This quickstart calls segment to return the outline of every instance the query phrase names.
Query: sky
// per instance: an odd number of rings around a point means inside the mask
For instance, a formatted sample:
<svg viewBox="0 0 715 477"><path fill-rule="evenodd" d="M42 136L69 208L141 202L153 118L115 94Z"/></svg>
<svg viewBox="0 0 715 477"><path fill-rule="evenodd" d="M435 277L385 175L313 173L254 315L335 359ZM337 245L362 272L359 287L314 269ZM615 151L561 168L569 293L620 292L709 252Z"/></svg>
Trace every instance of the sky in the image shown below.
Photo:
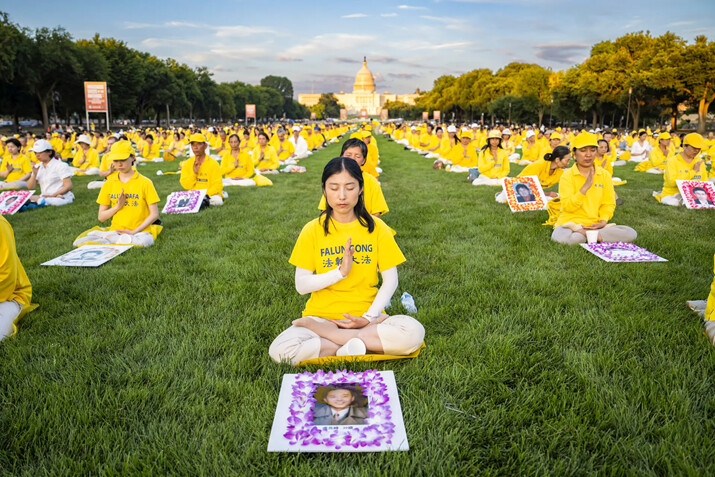
<svg viewBox="0 0 715 477"><path fill-rule="evenodd" d="M377 91L402 94L431 89L435 79L443 75L459 75L477 68L499 69L513 61L536 63L558 71L584 61L594 43L615 39L629 32L648 31L655 36L670 31L690 42L699 34L715 40L715 1L609 0L497 0L351 1L311 2L223 0L216 2L150 0L142 1L75 0L68 2L25 0L3 0L0 10L8 13L12 22L31 28L63 26L75 39L90 38L96 33L124 41L128 46L164 58L173 58L192 67L207 66L216 82L240 81L256 85L267 75L287 76L293 83L295 93L350 92L364 55L375 79Z"/></svg>

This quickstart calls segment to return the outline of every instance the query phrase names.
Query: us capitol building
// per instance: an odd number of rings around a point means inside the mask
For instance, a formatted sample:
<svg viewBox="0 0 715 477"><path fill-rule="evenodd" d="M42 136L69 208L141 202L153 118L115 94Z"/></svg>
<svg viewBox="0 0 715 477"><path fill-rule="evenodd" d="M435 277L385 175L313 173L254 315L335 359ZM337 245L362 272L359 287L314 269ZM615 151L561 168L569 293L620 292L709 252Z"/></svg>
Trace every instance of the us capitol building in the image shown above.
<svg viewBox="0 0 715 477"><path fill-rule="evenodd" d="M364 58L362 67L356 75L352 93L346 93L343 91L335 95L339 103L343 105L347 110L349 115L355 115L360 114L361 110L365 109L368 115L379 115L383 106L388 100L392 102L398 101L413 105L419 94L391 94L387 91L382 94L376 92L375 84L373 76L366 64L366 58ZM298 94L298 102L303 105L309 107L316 105L321 95L318 93Z"/></svg>

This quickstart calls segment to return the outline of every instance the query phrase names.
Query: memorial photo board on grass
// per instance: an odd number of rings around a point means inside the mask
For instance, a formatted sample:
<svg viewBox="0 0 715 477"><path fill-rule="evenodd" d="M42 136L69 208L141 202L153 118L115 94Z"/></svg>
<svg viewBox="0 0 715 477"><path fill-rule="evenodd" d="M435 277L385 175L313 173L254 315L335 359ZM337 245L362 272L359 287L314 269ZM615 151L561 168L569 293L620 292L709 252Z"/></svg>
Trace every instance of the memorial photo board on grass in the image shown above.
<svg viewBox="0 0 715 477"><path fill-rule="evenodd" d="M603 242L599 243L583 243L579 245L603 260L609 262L667 262L668 260L652 253L647 250L632 243L618 242Z"/></svg>
<svg viewBox="0 0 715 477"><path fill-rule="evenodd" d="M503 192L506 196L507 202L512 212L516 212L538 210L547 210L547 200L537 176L524 176L522 177L506 177L502 179Z"/></svg>
<svg viewBox="0 0 715 477"><path fill-rule="evenodd" d="M0 214L5 215L11 215L16 213L30 198L35 192L33 189L32 191L26 190L10 190L1 192L0 193Z"/></svg>
<svg viewBox="0 0 715 477"><path fill-rule="evenodd" d="M404 451L409 449L399 398L393 372L370 370L359 372L340 370L325 372L319 369L316 373L286 374L283 379L267 450L271 452L361 452Z"/></svg>
<svg viewBox="0 0 715 477"><path fill-rule="evenodd" d="M168 196L167 201L162 211L163 214L178 214L195 213L199 211L203 200L207 193L207 189L198 190L178 191L172 193Z"/></svg>
<svg viewBox="0 0 715 477"><path fill-rule="evenodd" d="M675 180L683 200L683 204L689 209L715 209L715 185L708 181Z"/></svg>
<svg viewBox="0 0 715 477"><path fill-rule="evenodd" d="M67 253L49 261L42 263L42 265L49 266L88 267L97 267L109 261L132 247L129 245L83 245Z"/></svg>

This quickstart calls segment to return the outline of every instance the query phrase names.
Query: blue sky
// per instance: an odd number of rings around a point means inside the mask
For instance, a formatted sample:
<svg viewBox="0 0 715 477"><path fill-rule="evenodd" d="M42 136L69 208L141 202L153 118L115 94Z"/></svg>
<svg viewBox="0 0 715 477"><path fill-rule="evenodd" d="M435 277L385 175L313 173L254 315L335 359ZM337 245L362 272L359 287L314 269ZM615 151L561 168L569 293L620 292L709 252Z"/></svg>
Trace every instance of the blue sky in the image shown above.
<svg viewBox="0 0 715 477"><path fill-rule="evenodd" d="M654 36L670 30L691 42L699 33L715 39L715 0L650 1L514 0L457 0L329 2L309 2L224 0L219 2L78 0L69 2L22 0L4 0L0 10L7 12L12 21L26 27L63 26L76 38L90 38L96 33L125 41L130 47L149 52L161 58L172 57L193 67L208 66L217 82L238 80L256 85L267 74L286 76L293 82L295 93L351 91L355 74L366 55L379 92L410 93L417 89L430 89L435 79L444 74L457 75L482 66L496 70L512 61L534 62L556 70L564 69L587 58L591 46L599 41L616 38L629 32L650 30Z"/></svg>

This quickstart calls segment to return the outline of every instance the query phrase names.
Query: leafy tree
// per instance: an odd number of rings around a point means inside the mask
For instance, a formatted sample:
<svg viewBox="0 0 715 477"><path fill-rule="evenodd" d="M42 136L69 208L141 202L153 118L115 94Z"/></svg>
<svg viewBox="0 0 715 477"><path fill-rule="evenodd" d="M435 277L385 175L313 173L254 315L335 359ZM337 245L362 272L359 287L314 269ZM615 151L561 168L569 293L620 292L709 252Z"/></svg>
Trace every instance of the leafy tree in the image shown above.
<svg viewBox="0 0 715 477"><path fill-rule="evenodd" d="M710 41L704 36L697 36L694 44L685 47L680 65L682 85L689 98L698 108L698 126L697 131L701 133L705 132L707 114L710 106L715 98L715 79L713 75L715 68L715 42Z"/></svg>
<svg viewBox="0 0 715 477"><path fill-rule="evenodd" d="M321 95L318 101L318 105L323 105L323 118L339 118L340 113L340 109L345 107L339 103L336 97L333 93L328 93L326 94L321 94Z"/></svg>

